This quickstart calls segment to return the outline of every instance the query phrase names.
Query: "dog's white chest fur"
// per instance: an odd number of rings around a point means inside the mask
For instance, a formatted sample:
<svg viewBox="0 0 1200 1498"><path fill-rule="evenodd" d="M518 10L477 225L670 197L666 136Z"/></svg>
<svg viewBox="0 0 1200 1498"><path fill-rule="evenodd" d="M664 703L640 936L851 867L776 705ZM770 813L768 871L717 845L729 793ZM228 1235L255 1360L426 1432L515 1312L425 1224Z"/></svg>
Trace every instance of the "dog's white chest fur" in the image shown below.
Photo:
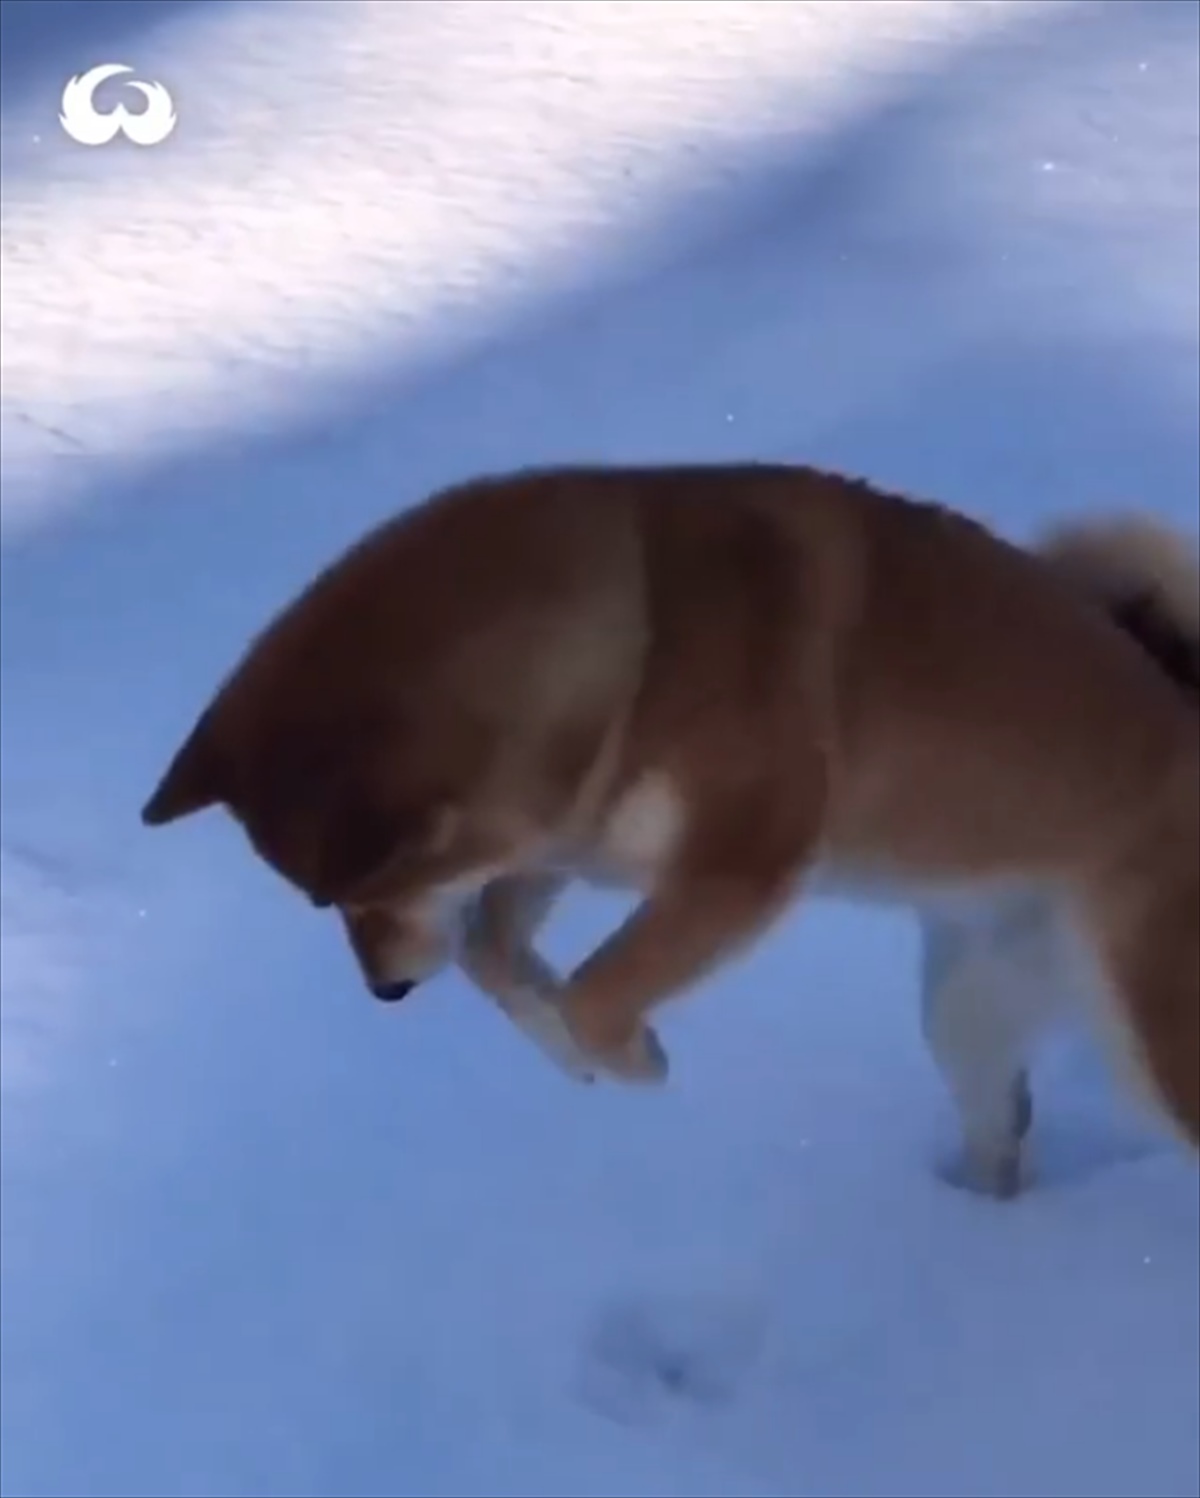
<svg viewBox="0 0 1200 1498"><path fill-rule="evenodd" d="M667 774L655 771L643 775L620 796L604 820L597 843L587 856L579 874L591 884L648 890L675 853L685 829L685 809L681 797Z"/></svg>

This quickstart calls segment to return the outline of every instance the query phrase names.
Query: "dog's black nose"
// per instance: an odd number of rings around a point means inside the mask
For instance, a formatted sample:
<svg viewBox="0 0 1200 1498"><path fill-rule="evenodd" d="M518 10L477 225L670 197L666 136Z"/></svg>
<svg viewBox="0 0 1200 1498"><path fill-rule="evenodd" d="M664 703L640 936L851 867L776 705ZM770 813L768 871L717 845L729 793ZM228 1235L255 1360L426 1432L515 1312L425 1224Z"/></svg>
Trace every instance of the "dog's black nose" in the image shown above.
<svg viewBox="0 0 1200 1498"><path fill-rule="evenodd" d="M378 1000L390 1003L399 1001L405 998L417 985L415 981L403 980L381 983L372 986L371 992Z"/></svg>

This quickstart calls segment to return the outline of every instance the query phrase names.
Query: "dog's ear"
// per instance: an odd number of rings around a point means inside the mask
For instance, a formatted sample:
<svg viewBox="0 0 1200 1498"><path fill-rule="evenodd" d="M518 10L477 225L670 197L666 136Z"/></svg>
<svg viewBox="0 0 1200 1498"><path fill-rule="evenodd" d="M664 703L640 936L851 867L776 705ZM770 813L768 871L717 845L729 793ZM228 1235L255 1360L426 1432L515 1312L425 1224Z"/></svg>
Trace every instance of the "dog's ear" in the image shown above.
<svg viewBox="0 0 1200 1498"><path fill-rule="evenodd" d="M142 809L141 820L146 826L161 826L221 802L223 795L223 762L213 739L209 718L205 712L175 755L155 790Z"/></svg>

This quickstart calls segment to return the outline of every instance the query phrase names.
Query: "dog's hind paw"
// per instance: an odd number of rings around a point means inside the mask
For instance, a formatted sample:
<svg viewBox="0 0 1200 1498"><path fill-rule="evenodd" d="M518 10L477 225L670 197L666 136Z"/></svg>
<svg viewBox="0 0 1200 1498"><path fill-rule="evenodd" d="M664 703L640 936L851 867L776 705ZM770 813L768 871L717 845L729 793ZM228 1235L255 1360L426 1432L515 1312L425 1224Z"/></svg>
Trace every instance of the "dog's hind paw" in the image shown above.
<svg viewBox="0 0 1200 1498"><path fill-rule="evenodd" d="M947 1184L959 1190L998 1201L1012 1201L1020 1195L1023 1188L1022 1153L1019 1147L997 1153L986 1154L965 1150L956 1158L941 1167L939 1174Z"/></svg>
<svg viewBox="0 0 1200 1498"><path fill-rule="evenodd" d="M1031 1130L1033 1119L1033 1102L1027 1074L1021 1071L1002 1095L1000 1102L981 1117L966 1116L964 1123L964 1140L958 1157L941 1171L944 1180L957 1188L1000 1201L1011 1201L1021 1194L1024 1184L1025 1142Z"/></svg>

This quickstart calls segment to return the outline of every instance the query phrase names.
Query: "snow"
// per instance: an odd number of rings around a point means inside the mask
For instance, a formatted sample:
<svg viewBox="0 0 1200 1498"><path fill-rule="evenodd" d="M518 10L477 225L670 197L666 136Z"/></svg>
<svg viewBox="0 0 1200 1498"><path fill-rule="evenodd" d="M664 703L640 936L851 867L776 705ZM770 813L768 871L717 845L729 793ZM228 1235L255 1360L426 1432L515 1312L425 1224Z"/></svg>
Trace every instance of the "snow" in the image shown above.
<svg viewBox="0 0 1200 1498"><path fill-rule="evenodd" d="M455 977L391 1011L368 1000L335 930L271 877L216 815L147 834L136 812L207 692L268 614L348 539L442 481L498 466L566 459L789 458L831 463L959 504L1018 537L1049 517L1136 502L1195 533L1200 469L1200 10L1194 0L1009 5L976 0L603 3L189 0L3 0L0 699L1 1488L10 1498L268 1495L659 1495L1179 1498L1200 1492L1200 1195L1195 1164L1132 1113L1080 1037L1056 1039L1040 1068L1034 1189L1008 1206L955 1193L938 1175L953 1121L916 1029L914 929L900 915L815 903L665 1016L674 1073L664 1093L572 1087ZM57 125L65 78L111 59L171 88L180 124L161 148L73 146ZM584 951L624 907L605 896L571 896L547 943L560 960Z"/></svg>

